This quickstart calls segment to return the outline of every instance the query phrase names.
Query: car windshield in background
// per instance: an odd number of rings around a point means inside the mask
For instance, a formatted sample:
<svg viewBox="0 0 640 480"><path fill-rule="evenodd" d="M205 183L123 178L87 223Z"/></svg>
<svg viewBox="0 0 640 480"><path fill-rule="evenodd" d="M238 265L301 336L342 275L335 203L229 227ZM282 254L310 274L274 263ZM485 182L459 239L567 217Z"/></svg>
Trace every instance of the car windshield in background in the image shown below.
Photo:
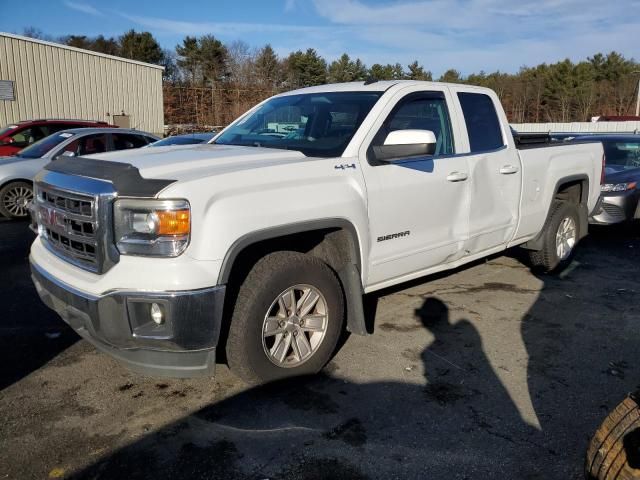
<svg viewBox="0 0 640 480"><path fill-rule="evenodd" d="M57 134L51 135L35 143L19 152L17 157L26 158L40 158L48 153L53 148L75 135L76 134L63 132Z"/></svg>
<svg viewBox="0 0 640 480"><path fill-rule="evenodd" d="M1 136L12 130L16 129L19 126L15 125L9 125L1 129L0 130L0 136Z"/></svg>
<svg viewBox="0 0 640 480"><path fill-rule="evenodd" d="M308 156L327 157L340 156L368 113L380 97L383 92L336 92L330 93L299 94L273 98L227 129L214 143L218 144L252 146L296 150Z"/></svg>
<svg viewBox="0 0 640 480"><path fill-rule="evenodd" d="M204 143L212 139L215 135L215 133L208 133L204 134L182 135L168 137L149 144L149 146L155 147L177 145L199 144Z"/></svg>
<svg viewBox="0 0 640 480"><path fill-rule="evenodd" d="M629 169L640 168L640 140L638 141L605 141L603 142L605 153L607 170L613 171L615 172Z"/></svg>

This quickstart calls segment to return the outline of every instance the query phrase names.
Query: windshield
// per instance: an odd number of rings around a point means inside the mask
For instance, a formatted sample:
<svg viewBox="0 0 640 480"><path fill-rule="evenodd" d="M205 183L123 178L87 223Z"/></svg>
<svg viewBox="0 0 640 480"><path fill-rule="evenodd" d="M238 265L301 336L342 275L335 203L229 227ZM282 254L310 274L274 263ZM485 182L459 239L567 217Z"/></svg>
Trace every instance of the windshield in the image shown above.
<svg viewBox="0 0 640 480"><path fill-rule="evenodd" d="M47 154L53 148L75 135L72 133L63 132L57 134L51 135L41 140L22 150L18 154L18 156L24 158L40 158Z"/></svg>
<svg viewBox="0 0 640 480"><path fill-rule="evenodd" d="M149 146L157 147L162 146L179 145L198 144L203 143L213 138L214 134L212 133L210 134L201 134L190 136L178 136L168 137L164 139L151 143Z"/></svg>
<svg viewBox="0 0 640 480"><path fill-rule="evenodd" d="M368 113L383 92L335 92L292 95L274 98L266 102L256 110L227 129L215 142L216 144L254 146L261 147L297 150L308 156L327 157L335 157L340 156Z"/></svg>
<svg viewBox="0 0 640 480"><path fill-rule="evenodd" d="M0 130L0 137L4 136L7 133L19 127L16 125L9 125L1 129Z"/></svg>
<svg viewBox="0 0 640 480"><path fill-rule="evenodd" d="M606 170L610 173L636 168L640 168L640 139L637 141L605 141L603 142L606 160Z"/></svg>

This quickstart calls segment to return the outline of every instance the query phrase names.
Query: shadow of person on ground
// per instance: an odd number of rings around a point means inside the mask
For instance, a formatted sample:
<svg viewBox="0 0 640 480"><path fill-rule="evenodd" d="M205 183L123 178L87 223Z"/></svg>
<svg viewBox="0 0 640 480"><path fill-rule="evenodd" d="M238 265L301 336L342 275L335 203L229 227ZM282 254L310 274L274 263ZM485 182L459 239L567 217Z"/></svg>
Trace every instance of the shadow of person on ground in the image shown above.
<svg viewBox="0 0 640 480"><path fill-rule="evenodd" d="M432 333L433 341L415 355L418 365L423 362L426 382L415 383L387 382L357 383L341 379L335 366L319 376L293 379L250 389L193 413L123 448L73 476L79 479L136 478L297 478L302 479L339 478L536 478L538 460L530 451L539 448L530 440L534 430L522 420L517 409L487 360L479 333L469 321L462 319L452 324L446 304L430 296L416 312L416 329L423 327ZM385 361L379 354L370 361ZM412 335L410 330L401 335Z"/></svg>
<svg viewBox="0 0 640 480"><path fill-rule="evenodd" d="M0 303L3 307L3 312L0 318L0 391L18 381L36 370L77 341L79 337L52 311L41 302L31 281L28 256L30 247L35 235L29 230L27 221L0 221L0 270L3 283L0 289Z"/></svg>
<svg viewBox="0 0 640 480"><path fill-rule="evenodd" d="M440 403L446 403L451 400L463 399L474 400L466 402L469 415L488 434L508 441L525 443L530 442L532 447L541 448L536 443L536 429L524 422L516 406L486 356L482 338L476 327L468 319L461 319L452 324L447 306L437 298L431 297L425 300L421 308L415 311L425 328L433 334L434 340L425 350L423 354L426 381L425 393Z"/></svg>
<svg viewBox="0 0 640 480"><path fill-rule="evenodd" d="M560 463L577 465L571 475L581 476L586 449L591 437L607 414L625 395L640 386L640 366L637 361L640 348L640 285L637 280L640 263L640 231L637 224L602 228L591 228L591 234L581 243L574 261L566 270L558 275L539 275L545 286L539 297L522 322L521 331L528 357L527 380L531 401L541 429L542 440Z"/></svg>

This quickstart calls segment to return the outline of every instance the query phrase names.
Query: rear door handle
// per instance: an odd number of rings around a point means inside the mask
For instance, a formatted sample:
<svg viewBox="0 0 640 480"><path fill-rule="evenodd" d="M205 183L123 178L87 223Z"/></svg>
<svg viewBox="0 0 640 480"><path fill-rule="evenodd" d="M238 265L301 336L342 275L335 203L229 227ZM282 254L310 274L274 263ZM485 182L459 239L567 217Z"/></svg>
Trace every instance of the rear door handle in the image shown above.
<svg viewBox="0 0 640 480"><path fill-rule="evenodd" d="M500 174L506 175L513 174L517 173L519 171L518 167L511 165L506 165L499 169Z"/></svg>
<svg viewBox="0 0 640 480"><path fill-rule="evenodd" d="M463 172L459 172L455 171L456 172L452 172L446 177L447 181L452 182L459 182L464 181L468 179L468 174Z"/></svg>

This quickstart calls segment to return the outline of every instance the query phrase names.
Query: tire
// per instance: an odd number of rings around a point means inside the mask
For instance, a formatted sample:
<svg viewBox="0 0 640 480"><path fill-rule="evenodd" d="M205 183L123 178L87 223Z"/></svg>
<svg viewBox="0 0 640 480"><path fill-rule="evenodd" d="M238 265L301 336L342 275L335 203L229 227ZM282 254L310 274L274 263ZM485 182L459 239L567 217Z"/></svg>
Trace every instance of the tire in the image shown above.
<svg viewBox="0 0 640 480"><path fill-rule="evenodd" d="M631 395L627 398L614 409L604 421L593 437L588 448L585 466L585 475L588 480L630 480L640 478L640 407L636 396Z"/></svg>
<svg viewBox="0 0 640 480"><path fill-rule="evenodd" d="M265 256L254 265L241 285L233 309L226 346L227 363L232 372L250 384L261 384L284 378L318 373L332 357L343 328L344 318L344 298L341 285L335 273L323 262L315 257L295 252L275 252ZM290 301L292 286L294 291L295 302ZM314 305L308 314L304 312L310 305ZM290 305L296 305L296 312L290 309ZM312 303L317 295L318 301Z"/></svg>
<svg viewBox="0 0 640 480"><path fill-rule="evenodd" d="M33 188L31 184L26 182L17 181L9 183L0 189L0 214L7 218L16 219L22 219L29 216L29 211L27 205L33 198Z"/></svg>
<svg viewBox="0 0 640 480"><path fill-rule="evenodd" d="M577 206L573 203L555 200L552 205L550 214L545 223L542 233L543 245L541 251L529 251L530 263L535 269L547 272L559 271L566 267L572 261L578 241L578 236L580 221ZM563 251L561 256L556 240L562 234L561 229L571 228L573 224L573 240L567 241L564 248L568 248L568 251Z"/></svg>

